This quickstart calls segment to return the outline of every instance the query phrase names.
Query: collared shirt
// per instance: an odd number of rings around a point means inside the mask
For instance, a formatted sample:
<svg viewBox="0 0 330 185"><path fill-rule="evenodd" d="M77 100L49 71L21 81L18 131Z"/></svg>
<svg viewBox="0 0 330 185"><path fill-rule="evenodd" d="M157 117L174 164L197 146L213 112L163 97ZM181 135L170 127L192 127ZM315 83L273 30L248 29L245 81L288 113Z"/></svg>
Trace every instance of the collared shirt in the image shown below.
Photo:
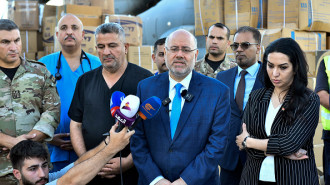
<svg viewBox="0 0 330 185"><path fill-rule="evenodd" d="M169 97L171 100L171 102L169 104L169 110L172 110L172 103L176 93L176 89L175 87L177 83L181 83L182 84L181 93L184 90L188 90L189 85L192 77L192 72L191 72L180 82L178 82L171 78L169 74ZM156 184L156 183L164 178L163 176L158 176L149 184L152 185ZM184 105L185 99L181 97L181 111ZM171 111L169 111L169 116L171 116Z"/></svg>
<svg viewBox="0 0 330 185"><path fill-rule="evenodd" d="M172 103L176 93L176 89L175 87L177 83L181 83L182 84L181 93L184 90L188 90L189 85L192 77L192 72L191 72L180 82L178 82L171 78L169 74L169 97L171 100L171 102L169 104L169 110L172 110ZM181 110L182 110L185 100L185 99L181 97ZM171 116L171 111L169 111L169 116Z"/></svg>
<svg viewBox="0 0 330 185"><path fill-rule="evenodd" d="M252 90L258 73L260 66L261 65L257 62L245 70L248 72L245 76L245 82L246 86L244 96L243 104L243 108L244 110L249 97L249 93L250 94ZM238 66L237 75L236 73L234 88L234 98L236 95L237 88L241 77L240 78L240 73L243 69Z"/></svg>

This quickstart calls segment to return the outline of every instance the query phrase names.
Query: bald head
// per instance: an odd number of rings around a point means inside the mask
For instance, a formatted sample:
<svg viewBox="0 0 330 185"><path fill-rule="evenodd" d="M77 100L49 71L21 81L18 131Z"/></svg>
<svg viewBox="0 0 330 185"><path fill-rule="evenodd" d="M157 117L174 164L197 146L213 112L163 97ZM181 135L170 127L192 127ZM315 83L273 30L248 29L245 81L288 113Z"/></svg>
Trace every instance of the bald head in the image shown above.
<svg viewBox="0 0 330 185"><path fill-rule="evenodd" d="M57 38L60 43L62 47L62 52L72 53L78 50L81 50L81 45L83 38L84 40L84 35L83 26L81 20L76 16L72 14L66 14L59 20L56 33Z"/></svg>
<svg viewBox="0 0 330 185"><path fill-rule="evenodd" d="M189 39L193 45L192 45L194 49L197 48L197 40L194 35L190 33L190 32L183 29L179 29L173 32L166 38L165 43L165 47L168 47L168 44L170 40L174 37L176 37L180 35L185 35L189 37L191 39Z"/></svg>
<svg viewBox="0 0 330 185"><path fill-rule="evenodd" d="M73 19L75 19L78 23L82 30L83 30L83 26L82 22L78 17L73 14L64 14L66 15L62 16L60 20L58 22L57 27L58 29L60 24L61 26L62 21L68 19L68 18Z"/></svg>

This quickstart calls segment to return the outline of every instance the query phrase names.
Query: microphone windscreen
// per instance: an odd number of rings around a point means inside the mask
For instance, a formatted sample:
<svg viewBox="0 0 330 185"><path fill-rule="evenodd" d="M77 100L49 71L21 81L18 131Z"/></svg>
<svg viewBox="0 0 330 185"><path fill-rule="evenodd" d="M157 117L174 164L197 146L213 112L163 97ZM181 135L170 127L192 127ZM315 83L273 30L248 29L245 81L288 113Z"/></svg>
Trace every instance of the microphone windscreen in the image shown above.
<svg viewBox="0 0 330 185"><path fill-rule="evenodd" d="M120 108L120 112L127 117L130 118L134 117L139 109L140 103L140 98L134 95L128 95L121 103Z"/></svg>
<svg viewBox="0 0 330 185"><path fill-rule="evenodd" d="M160 98L156 97L157 96L152 96L143 102L140 106L139 113L143 120L144 119L150 119L156 115L159 110L161 106L161 102ZM141 116L142 113L145 117Z"/></svg>
<svg viewBox="0 0 330 185"><path fill-rule="evenodd" d="M124 98L125 98L125 94L124 93L119 91L116 91L112 93L110 101L110 108L112 116L114 116L115 111L120 108L121 103Z"/></svg>

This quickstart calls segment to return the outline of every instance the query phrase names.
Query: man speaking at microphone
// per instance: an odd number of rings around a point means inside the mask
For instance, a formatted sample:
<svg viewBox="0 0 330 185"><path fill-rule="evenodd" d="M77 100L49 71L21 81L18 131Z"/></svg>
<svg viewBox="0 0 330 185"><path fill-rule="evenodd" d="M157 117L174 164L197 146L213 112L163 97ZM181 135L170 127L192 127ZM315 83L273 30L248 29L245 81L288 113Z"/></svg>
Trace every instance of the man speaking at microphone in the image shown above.
<svg viewBox="0 0 330 185"><path fill-rule="evenodd" d="M198 55L197 42L194 36L190 33L181 29L170 34L167 38L165 44L165 61L169 71L153 77L141 81L138 86L137 94L142 102L151 96L156 96L163 100L163 105L155 117L143 121L143 124L137 124L135 131L136 131L131 140L131 147L134 163L139 173L139 185L155 184L160 185L182 185L186 184L193 185L218 185L220 181L219 177L218 162L222 158L227 139L227 134L230 118L230 105L229 88L222 83L216 80L205 76L193 71L194 65Z"/></svg>
<svg viewBox="0 0 330 185"><path fill-rule="evenodd" d="M86 152L97 146L104 138L102 135L109 130L115 123L115 118L111 117L110 106L110 98L113 92L120 91L127 95L131 94L136 95L137 85L139 81L153 75L152 73L134 64L127 62L126 57L128 46L125 42L125 34L123 29L118 23L106 23L97 27L95 32L96 42L96 48L102 64L100 67L86 73L81 76L78 80L74 94L68 114L71 119L70 128L70 134L73 147L78 156L82 155ZM120 166L119 153L100 170L99 175L88 184L103 185L118 185L121 183L120 176ZM133 166L133 162L129 146L121 151L122 159L123 181L125 185L137 184L138 175L136 170Z"/></svg>

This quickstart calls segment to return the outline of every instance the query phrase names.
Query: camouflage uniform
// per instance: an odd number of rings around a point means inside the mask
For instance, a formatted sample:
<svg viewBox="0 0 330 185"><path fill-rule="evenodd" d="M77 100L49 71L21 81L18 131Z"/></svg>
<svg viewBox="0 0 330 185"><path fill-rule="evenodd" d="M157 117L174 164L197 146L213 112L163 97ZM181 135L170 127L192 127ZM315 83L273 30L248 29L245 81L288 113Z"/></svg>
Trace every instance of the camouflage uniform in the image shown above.
<svg viewBox="0 0 330 185"><path fill-rule="evenodd" d="M0 128L4 134L14 137L24 134L26 134L33 129L40 131L48 136L47 141L52 139L55 130L58 125L60 116L60 100L56 88L56 83L55 79L46 68L44 64L34 61L25 61L21 58L21 64L17 70L12 81L8 78L4 72L0 70ZM12 173L12 168L10 162L6 157L9 153L0 150L0 177L4 176L7 174Z"/></svg>
<svg viewBox="0 0 330 185"><path fill-rule="evenodd" d="M217 73L222 71L227 70L236 66L237 66L236 62L232 59L226 56L225 57L224 61L222 62L216 71L214 71L212 67L205 61L205 58L207 58L209 54L206 54L205 57L204 57L196 62L195 67L195 71L210 77L212 78L216 78Z"/></svg>

